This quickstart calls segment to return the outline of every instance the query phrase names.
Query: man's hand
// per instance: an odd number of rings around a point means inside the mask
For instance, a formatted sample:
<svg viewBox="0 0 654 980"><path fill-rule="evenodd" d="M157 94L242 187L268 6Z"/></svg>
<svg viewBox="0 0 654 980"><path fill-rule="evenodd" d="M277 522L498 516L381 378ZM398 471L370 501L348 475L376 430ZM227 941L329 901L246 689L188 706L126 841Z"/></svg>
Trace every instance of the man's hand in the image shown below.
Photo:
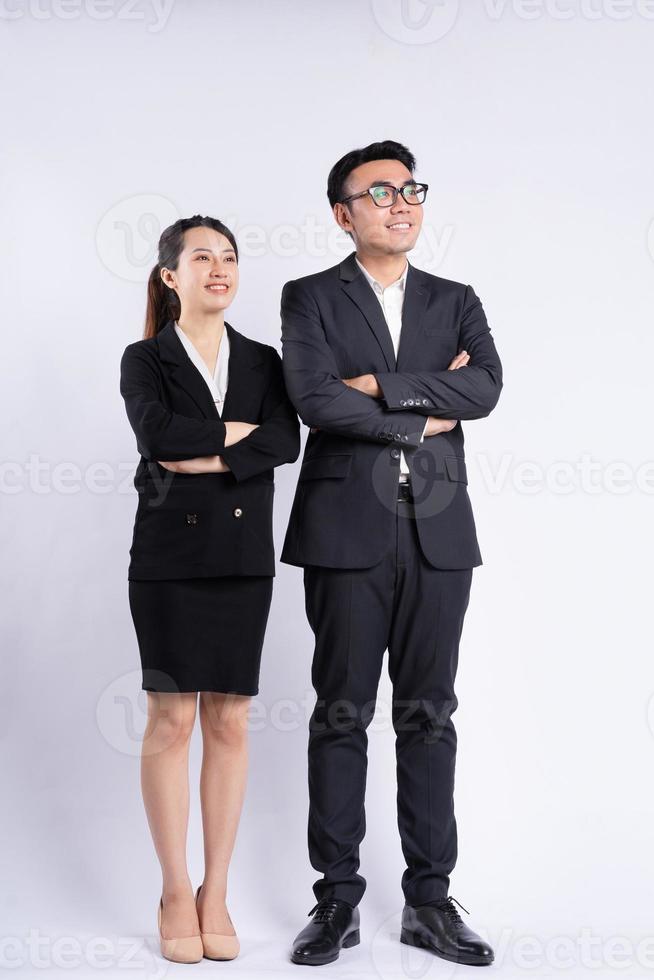
<svg viewBox="0 0 654 980"><path fill-rule="evenodd" d="M224 444L226 448L240 441L245 438L259 426L251 423L236 421L230 421L225 423L226 433Z"/></svg>
<svg viewBox="0 0 654 980"><path fill-rule="evenodd" d="M448 370L454 370L467 365L470 359L470 355L463 349L459 354L457 354L448 367Z"/></svg>
<svg viewBox="0 0 654 980"><path fill-rule="evenodd" d="M456 426L457 420L440 419L432 416L429 416L426 428L424 432L424 438L431 436L450 431ZM454 370L466 366L470 359L469 355L464 349L453 359L448 367L448 370Z"/></svg>
<svg viewBox="0 0 654 980"><path fill-rule="evenodd" d="M346 385L374 398L380 398L382 393L374 374L366 374L348 379L341 379Z"/></svg>
<svg viewBox="0 0 654 980"><path fill-rule="evenodd" d="M196 457L180 461L158 461L161 466L168 470L178 473L190 474L209 473L217 473L230 472L230 468L220 455Z"/></svg>
<svg viewBox="0 0 654 980"><path fill-rule="evenodd" d="M457 423L457 420L440 419L429 415L426 427L424 431L424 438L450 431L454 428Z"/></svg>
<svg viewBox="0 0 654 980"><path fill-rule="evenodd" d="M375 375L371 373L366 374L354 377L341 379L343 383L356 390L373 398L382 398L382 392ZM466 365L470 358L465 350L459 353L452 361L447 370L455 370Z"/></svg>

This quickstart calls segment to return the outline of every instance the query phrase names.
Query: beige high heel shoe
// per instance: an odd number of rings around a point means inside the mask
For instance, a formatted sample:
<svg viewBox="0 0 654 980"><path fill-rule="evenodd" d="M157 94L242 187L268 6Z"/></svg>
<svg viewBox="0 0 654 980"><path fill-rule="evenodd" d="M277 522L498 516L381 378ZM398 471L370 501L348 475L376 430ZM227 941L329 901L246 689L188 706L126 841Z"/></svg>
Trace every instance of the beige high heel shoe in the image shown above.
<svg viewBox="0 0 654 980"><path fill-rule="evenodd" d="M238 956L240 949L240 943L237 935L224 935L212 933L201 932L201 937L205 958L213 960L232 960ZM197 888L195 900L197 905L198 898L202 885Z"/></svg>
<svg viewBox="0 0 654 980"><path fill-rule="evenodd" d="M161 897L158 909L158 926L162 956L170 961L180 963L196 963L202 960L204 953L201 935L168 939L164 939L161 933L161 925L163 905L163 901Z"/></svg>

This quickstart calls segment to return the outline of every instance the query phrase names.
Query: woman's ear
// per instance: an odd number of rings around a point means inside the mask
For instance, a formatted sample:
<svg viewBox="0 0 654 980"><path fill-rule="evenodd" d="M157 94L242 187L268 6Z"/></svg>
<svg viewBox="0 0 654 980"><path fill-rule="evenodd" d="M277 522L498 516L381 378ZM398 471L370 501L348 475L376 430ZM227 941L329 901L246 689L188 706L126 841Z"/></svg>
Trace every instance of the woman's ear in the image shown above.
<svg viewBox="0 0 654 980"><path fill-rule="evenodd" d="M174 288L176 284L174 274L168 269L164 267L160 271L160 275L162 280L164 284L170 288Z"/></svg>

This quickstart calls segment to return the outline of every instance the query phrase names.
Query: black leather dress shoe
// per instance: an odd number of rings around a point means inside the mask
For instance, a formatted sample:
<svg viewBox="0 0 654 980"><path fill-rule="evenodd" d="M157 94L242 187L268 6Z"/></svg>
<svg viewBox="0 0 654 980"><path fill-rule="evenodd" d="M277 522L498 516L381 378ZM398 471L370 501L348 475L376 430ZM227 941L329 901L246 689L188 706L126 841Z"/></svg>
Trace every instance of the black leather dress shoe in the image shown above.
<svg viewBox="0 0 654 980"><path fill-rule="evenodd" d="M332 962L338 958L341 948L353 947L360 942L360 914L358 909L339 899L322 899L308 914L314 918L299 934L294 941L291 961L296 964L321 965Z"/></svg>
<svg viewBox="0 0 654 980"><path fill-rule="evenodd" d="M467 965L487 965L493 962L494 956L493 949L464 923L452 902L457 900L449 897L440 902L414 907L406 905L403 910L400 942L426 949L444 959Z"/></svg>

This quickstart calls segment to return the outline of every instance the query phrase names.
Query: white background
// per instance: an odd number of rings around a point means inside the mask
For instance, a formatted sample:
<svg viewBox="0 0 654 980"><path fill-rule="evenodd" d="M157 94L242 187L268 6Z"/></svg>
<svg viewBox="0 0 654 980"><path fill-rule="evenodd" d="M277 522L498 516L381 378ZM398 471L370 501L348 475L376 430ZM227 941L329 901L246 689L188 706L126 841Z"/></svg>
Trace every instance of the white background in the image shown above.
<svg viewBox="0 0 654 980"><path fill-rule="evenodd" d="M242 250L240 292L226 317L238 330L280 348L279 296L285 281L334 265L352 249L335 228L324 189L331 164L352 148L386 137L406 143L418 158L417 178L430 183L421 242L409 260L432 273L471 284L483 302L506 373L500 404L488 419L464 423L470 486L484 564L476 569L461 647L457 690L459 858L450 890L470 911L469 924L492 941L501 976L642 976L654 966L652 853L654 723L651 621L652 491L651 395L654 213L652 111L653 3L601 0L538 3L302 0L92 4L91 0L2 0L2 282L3 529L1 743L4 790L0 960L20 976L155 976L228 971L247 977L296 975L287 953L314 900L306 844L306 724L311 707L311 634L305 621L301 570L279 565L264 654L247 796L230 875L229 905L243 948L233 963L177 967L159 958L155 916L161 880L140 797L138 752L145 707L137 645L127 601L127 567L136 499L131 480L138 458L118 386L121 351L142 334L146 279L160 231L175 218L199 212L221 218L234 230ZM394 736L385 713L391 693L384 668L378 717L371 727L361 944L324 970L339 977L478 976L397 943L403 867L395 817ZM202 880L202 855L198 787L200 735L193 740L189 867L194 884ZM278 471L275 522L278 554L300 462ZM92 960L97 937L105 937L109 953Z"/></svg>

